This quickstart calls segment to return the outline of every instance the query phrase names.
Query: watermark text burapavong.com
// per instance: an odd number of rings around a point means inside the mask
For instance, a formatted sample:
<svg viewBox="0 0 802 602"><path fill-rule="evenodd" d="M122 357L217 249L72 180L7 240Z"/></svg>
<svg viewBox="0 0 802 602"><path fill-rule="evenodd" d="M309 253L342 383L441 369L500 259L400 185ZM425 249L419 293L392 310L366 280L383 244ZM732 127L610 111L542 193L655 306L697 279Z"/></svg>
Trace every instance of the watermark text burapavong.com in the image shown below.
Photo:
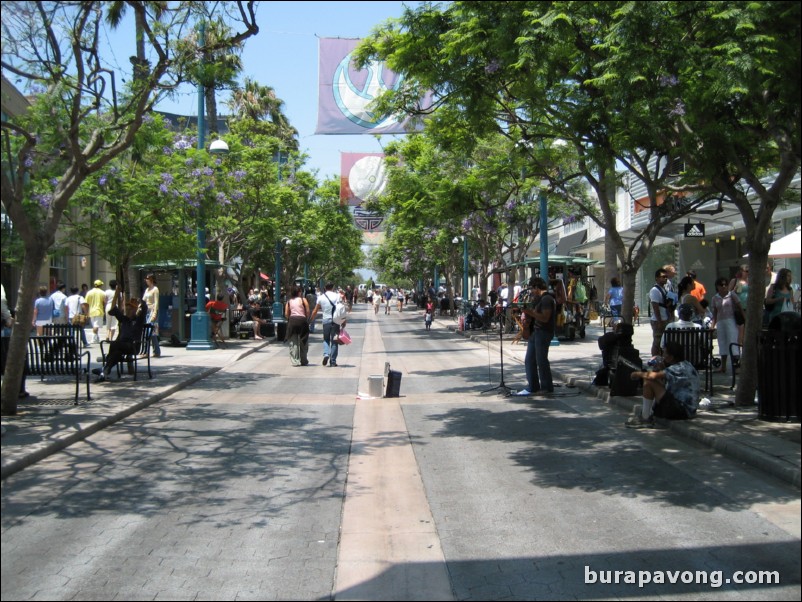
<svg viewBox="0 0 802 602"><path fill-rule="evenodd" d="M765 585L780 584L780 576L778 571L734 571L730 577L725 577L723 571L713 571L689 570L681 571L655 570L651 571L645 570L594 570L585 565L585 584L619 584L636 585L641 588L650 584L683 584L708 585L713 588L718 588L726 584L760 584Z"/></svg>

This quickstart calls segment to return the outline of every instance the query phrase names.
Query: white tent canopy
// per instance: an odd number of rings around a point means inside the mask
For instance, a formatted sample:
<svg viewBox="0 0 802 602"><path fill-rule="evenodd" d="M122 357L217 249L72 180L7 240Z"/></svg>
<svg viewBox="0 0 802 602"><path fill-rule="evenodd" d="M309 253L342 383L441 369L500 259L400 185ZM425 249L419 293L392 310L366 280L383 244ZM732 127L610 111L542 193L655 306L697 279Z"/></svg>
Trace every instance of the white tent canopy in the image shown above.
<svg viewBox="0 0 802 602"><path fill-rule="evenodd" d="M798 225L795 232L787 235L776 241L772 242L768 256L774 258L799 258L802 254L802 242L800 228Z"/></svg>

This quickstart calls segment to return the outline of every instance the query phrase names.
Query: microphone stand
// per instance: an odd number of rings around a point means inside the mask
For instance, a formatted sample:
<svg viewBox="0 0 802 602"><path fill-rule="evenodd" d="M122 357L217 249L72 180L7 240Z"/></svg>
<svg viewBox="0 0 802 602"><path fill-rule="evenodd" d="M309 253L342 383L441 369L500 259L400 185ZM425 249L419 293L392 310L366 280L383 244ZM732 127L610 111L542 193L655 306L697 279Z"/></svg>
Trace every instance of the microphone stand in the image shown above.
<svg viewBox="0 0 802 602"><path fill-rule="evenodd" d="M499 390L503 391L505 396L511 396L512 389L505 384L504 377L503 347L503 336L504 328L503 324L500 324L499 331L500 353L500 370L501 368L500 382L498 386L482 391L482 394L493 391Z"/></svg>

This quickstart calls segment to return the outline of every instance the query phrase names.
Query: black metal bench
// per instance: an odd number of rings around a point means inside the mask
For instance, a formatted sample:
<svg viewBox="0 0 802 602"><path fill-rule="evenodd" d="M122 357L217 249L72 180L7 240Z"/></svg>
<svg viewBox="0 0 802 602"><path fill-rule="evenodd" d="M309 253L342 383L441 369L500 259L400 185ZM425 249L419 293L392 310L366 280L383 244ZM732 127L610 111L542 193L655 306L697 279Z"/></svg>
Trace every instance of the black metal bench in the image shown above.
<svg viewBox="0 0 802 602"><path fill-rule="evenodd" d="M700 373L704 371L705 385L704 390L711 395L713 390L713 340L714 330L706 328L697 329L691 328L678 328L674 329L666 329L664 333L664 341L666 345L670 342L678 342L683 348L685 357Z"/></svg>
<svg viewBox="0 0 802 602"><path fill-rule="evenodd" d="M139 341L135 343L133 353L125 354L116 365L118 378L121 378L121 365L124 361L128 366L129 370L133 372L133 379L136 380L138 371L138 361L140 357L147 360L147 371L149 379L153 378L151 366L150 354L153 328L152 324L144 324ZM106 360L106 350L104 345L110 345L109 341L101 341L100 346L103 366L105 366Z"/></svg>
<svg viewBox="0 0 802 602"><path fill-rule="evenodd" d="M253 328L247 328L242 326L243 319L248 310L244 309L235 309L229 308L229 323L232 336L243 339L249 338L253 332Z"/></svg>
<svg viewBox="0 0 802 602"><path fill-rule="evenodd" d="M75 334L31 336L28 341L28 346L26 358L26 375L39 376L43 382L45 377L56 376L69 376L75 378L75 399L74 404L78 406L78 400L81 376L85 377L86 385L86 398L88 402L91 398L90 394L89 375L91 356L89 350L80 350L76 343ZM76 333L79 338L81 333Z"/></svg>

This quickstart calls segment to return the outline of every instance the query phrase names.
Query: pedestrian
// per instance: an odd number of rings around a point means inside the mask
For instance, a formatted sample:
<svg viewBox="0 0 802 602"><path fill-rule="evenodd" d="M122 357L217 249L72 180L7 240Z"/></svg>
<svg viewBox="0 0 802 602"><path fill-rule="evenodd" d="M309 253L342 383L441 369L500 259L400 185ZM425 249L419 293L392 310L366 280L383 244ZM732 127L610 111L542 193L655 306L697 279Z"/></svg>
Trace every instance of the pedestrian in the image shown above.
<svg viewBox="0 0 802 602"><path fill-rule="evenodd" d="M65 294L66 286L64 282L58 282L55 290L51 293L50 297L53 302L53 316L52 323L55 324L64 325L68 324L68 312L66 306L67 295Z"/></svg>
<svg viewBox="0 0 802 602"><path fill-rule="evenodd" d="M536 277L528 281L531 289L533 307L522 310L529 320L533 320L532 333L528 340L525 358L525 366L527 382L527 387L517 392L517 396L526 396L538 394L550 396L554 392L553 382L548 355L551 341L554 336L556 323L556 299L548 290L546 282L542 278Z"/></svg>
<svg viewBox="0 0 802 602"><path fill-rule="evenodd" d="M666 264L663 268L667 272L668 279L665 286L669 299L672 303L672 307L671 320L675 319L675 314L673 313L677 308L680 303L677 291L677 283L676 279L677 275L677 267L673 264Z"/></svg>
<svg viewBox="0 0 802 602"><path fill-rule="evenodd" d="M403 307L405 298L403 289L399 288L397 291L397 308L399 313L403 312Z"/></svg>
<svg viewBox="0 0 802 602"><path fill-rule="evenodd" d="M722 363L720 373L726 373L727 359L732 350L733 364L736 362L735 357L741 355L737 348L731 348L731 344L739 344L738 326L736 322L736 316L738 312L744 314L736 294L728 289L728 282L726 278L718 278L715 283L717 292L712 299L713 326L716 330L716 336Z"/></svg>
<svg viewBox="0 0 802 602"><path fill-rule="evenodd" d="M109 288L105 289L106 303L105 307L106 317L106 341L109 342L115 338L118 323L117 318L109 314L109 310L113 307L113 301L115 292L117 285L117 281L113 278L109 283Z"/></svg>
<svg viewBox="0 0 802 602"><path fill-rule="evenodd" d="M793 301L792 274L791 270L784 268L779 270L773 283L770 285L765 298L765 305L768 311L768 322L770 323L773 318L784 312L793 311Z"/></svg>
<svg viewBox="0 0 802 602"><path fill-rule="evenodd" d="M68 313L68 320L70 324L80 329L82 341L84 347L88 346L88 341L86 336L85 327L88 311L88 304L85 298L80 294L80 290L76 285L70 288L70 295L66 300L66 305Z"/></svg>
<svg viewBox="0 0 802 602"><path fill-rule="evenodd" d="M672 341L667 344L663 360L665 368L660 371L651 372L645 371L633 371L630 376L634 380L643 379L643 395L642 404L634 408L633 414L625 423L628 428L648 428L653 426L655 416L671 420L683 420L693 418L697 411L700 389L699 376L697 371L690 362L685 361L683 346L678 342Z"/></svg>
<svg viewBox="0 0 802 602"><path fill-rule="evenodd" d="M259 295L250 295L248 299L248 307L240 322L240 328L252 328L255 340L263 340L261 333L261 326L269 323L267 319L262 318L262 308L260 304L260 299Z"/></svg>
<svg viewBox="0 0 802 602"><path fill-rule="evenodd" d="M339 345L335 337L340 332L340 325L334 322L334 315L339 297L337 293L333 292L334 284L330 282L326 283L324 292L318 296L316 304L311 314L310 321L315 319L318 312L322 314L323 333L324 343L322 364L325 365L337 366L337 360ZM374 300L374 307L377 307Z"/></svg>
<svg viewBox="0 0 802 602"><path fill-rule="evenodd" d="M671 317L673 314L673 306L665 288L668 278L668 274L664 268L659 268L655 273L655 283L649 293L649 298L652 309L652 313L650 321L653 333L653 340L651 350L652 356L659 356L662 354L661 343L662 336L668 323L672 321Z"/></svg>
<svg viewBox="0 0 802 602"><path fill-rule="evenodd" d="M85 297L87 303L89 307L89 314L93 335L92 344L100 342L99 332L100 328L103 324L105 313L106 297L105 293L101 288L104 284L102 280L98 279L94 281L94 288L89 291Z"/></svg>
<svg viewBox="0 0 802 602"><path fill-rule="evenodd" d="M619 278L613 277L611 280L611 286L608 290L605 296L604 303L609 306L613 318L620 318L623 301L623 287Z"/></svg>
<svg viewBox="0 0 802 602"><path fill-rule="evenodd" d="M306 290L306 297L307 305L310 309L315 306L317 299L314 286L309 285ZM315 333L315 326L316 322L310 320L308 324L308 330L309 334Z"/></svg>
<svg viewBox="0 0 802 602"><path fill-rule="evenodd" d="M302 293L302 288L297 285L292 285L290 293L290 297L285 306L284 314L288 324L287 331L290 358L293 366L305 366L309 364L308 357L308 349L310 310L308 303Z"/></svg>
<svg viewBox="0 0 802 602"><path fill-rule="evenodd" d="M146 322L152 325L152 333L151 338L153 350L152 357L160 358L161 354L159 340L159 290L155 283L155 275L149 274L145 277L146 289L142 296L143 300L148 308L148 314ZM205 301L209 302L208 295Z"/></svg>
<svg viewBox="0 0 802 602"><path fill-rule="evenodd" d="M106 381L106 376L111 374L111 370L122 360L124 356L136 353L136 346L142 335L142 330L146 321L148 309L146 302L133 298L125 304L125 308L121 310L122 300L122 289L117 285L110 312L118 319L118 337L110 343L108 353L105 358L105 362L102 368L91 370L97 377L95 382L100 383Z"/></svg>
<svg viewBox="0 0 802 602"><path fill-rule="evenodd" d="M217 341L222 347L226 347L221 331L222 325L226 318L229 308L229 304L225 302L225 293L218 293L215 301L210 301L206 304L205 308L210 317L211 323L211 341Z"/></svg>
<svg viewBox="0 0 802 602"><path fill-rule="evenodd" d="M690 294L694 287L694 282L691 277L686 276L679 282L678 289L679 301L680 305L686 305L692 307L694 311L694 315L692 317L692 321L702 326L705 326L705 317L707 312L705 308L696 297Z"/></svg>
<svg viewBox="0 0 802 602"><path fill-rule="evenodd" d="M434 302L431 297L427 297L425 307L425 313L424 318L426 330L431 330L431 326L433 321L434 311Z"/></svg>
<svg viewBox="0 0 802 602"><path fill-rule="evenodd" d="M45 325L52 324L53 306L53 301L49 298L47 287L43 286L39 288L39 295L34 304L33 325L36 329L36 336L42 336Z"/></svg>
<svg viewBox="0 0 802 602"><path fill-rule="evenodd" d="M377 288L373 295L373 301L374 314L377 315L379 311L379 308L382 302L382 297L380 292Z"/></svg>
<svg viewBox="0 0 802 602"><path fill-rule="evenodd" d="M392 291L389 287L384 290L382 295L385 306L385 315L390 314L391 302L393 295Z"/></svg>
<svg viewBox="0 0 802 602"><path fill-rule="evenodd" d="M700 302L704 300L706 296L706 289L702 283L697 280L697 273L693 270L689 270L686 275L692 278L694 282L694 287L690 293Z"/></svg>

